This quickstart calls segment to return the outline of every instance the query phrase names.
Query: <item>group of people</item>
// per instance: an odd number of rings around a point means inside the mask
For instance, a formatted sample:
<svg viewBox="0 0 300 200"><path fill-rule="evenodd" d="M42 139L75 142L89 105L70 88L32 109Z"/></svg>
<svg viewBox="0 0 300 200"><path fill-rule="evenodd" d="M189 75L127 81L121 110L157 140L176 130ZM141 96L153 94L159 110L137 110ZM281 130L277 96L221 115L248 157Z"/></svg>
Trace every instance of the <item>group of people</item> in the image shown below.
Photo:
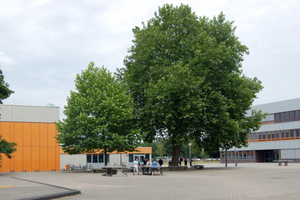
<svg viewBox="0 0 300 200"><path fill-rule="evenodd" d="M150 163L152 162L148 159L144 159L143 164L144 162L144 166L149 165L149 166L152 165L153 167L152 174L153 177L154 171L157 171L159 175L161 175L159 170L158 168L158 164L161 166L162 166L163 162L161 158L160 158L159 162L157 163L156 159L153 160L152 164ZM139 175L139 171L138 170L140 166L141 168L141 163L139 159L140 158L136 158L133 164L134 165L133 174L134 176L136 172L137 174L138 175ZM149 168L146 168L146 172L148 173L149 172Z"/></svg>
<svg viewBox="0 0 300 200"><path fill-rule="evenodd" d="M188 160L189 159L185 158L183 159L181 156L178 160L178 165L182 166L181 165L181 164L184 159L184 165L187 166ZM168 161L169 165L171 165L172 159L169 157ZM192 164L193 160L190 158L189 157L190 166L192 166Z"/></svg>

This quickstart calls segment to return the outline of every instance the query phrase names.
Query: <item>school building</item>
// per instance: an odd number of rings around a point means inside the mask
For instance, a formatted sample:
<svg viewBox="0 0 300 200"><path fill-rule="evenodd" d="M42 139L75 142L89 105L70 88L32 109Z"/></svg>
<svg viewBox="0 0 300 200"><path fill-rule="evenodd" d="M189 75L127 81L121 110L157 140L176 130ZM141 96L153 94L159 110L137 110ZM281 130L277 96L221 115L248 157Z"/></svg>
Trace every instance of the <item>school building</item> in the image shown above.
<svg viewBox="0 0 300 200"><path fill-rule="evenodd" d="M261 110L269 114L262 120L262 124L259 130L248 135L248 147L236 148L232 148L227 151L227 161L230 162L247 162L272 162L275 160L288 160L291 162L300 162L300 133L299 135L300 127L300 98L294 99L265 104L253 106L249 112L251 114L251 110ZM221 151L221 162L225 162L225 152Z"/></svg>
<svg viewBox="0 0 300 200"><path fill-rule="evenodd" d="M56 141L55 137L58 133L54 122L59 121L59 107L51 106L36 106L10 105L0 104L0 136L9 142L13 142L17 143L17 151L12 154L13 158L9 160L4 154L2 157L2 167L0 167L0 172L12 172L55 171L65 169L65 165L68 164L78 166L78 165L89 166L96 168L101 168L104 164L105 159L101 151L100 152L92 154L68 155L63 152ZM124 164L132 168L134 159L137 157L141 160L145 158L151 159L152 149L151 147L138 147L136 152L127 152L119 153L115 152L109 153L107 157L108 165L119 165Z"/></svg>
<svg viewBox="0 0 300 200"><path fill-rule="evenodd" d="M0 136L9 142L13 142L17 143L17 151L13 153L13 158L11 159L6 158L6 156L2 155L2 167L0 168L0 172L20 172L43 171L49 171L60 170L60 148L54 137L58 134L54 122L59 119L59 107L39 106L6 105L2 104L0 106Z"/></svg>

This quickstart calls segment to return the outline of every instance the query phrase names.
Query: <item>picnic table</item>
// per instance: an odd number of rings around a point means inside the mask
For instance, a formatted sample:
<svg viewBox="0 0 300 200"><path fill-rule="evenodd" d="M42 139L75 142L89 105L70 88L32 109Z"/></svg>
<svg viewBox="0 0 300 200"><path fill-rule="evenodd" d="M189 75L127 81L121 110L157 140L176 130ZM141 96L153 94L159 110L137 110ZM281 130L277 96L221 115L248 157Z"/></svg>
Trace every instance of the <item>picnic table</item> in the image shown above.
<svg viewBox="0 0 300 200"><path fill-rule="evenodd" d="M154 167L149 165L145 165L141 167L142 171L142 174L145 175L152 175L153 168ZM168 167L159 166L157 167L161 175L163 175L163 169L167 169Z"/></svg>
<svg viewBox="0 0 300 200"><path fill-rule="evenodd" d="M124 169L127 169L127 167L119 166L104 166L106 167L102 167L102 169L106 169L106 176L112 176L113 173L111 172L116 171L116 176L123 176L123 172ZM126 174L124 174L124 175L128 175Z"/></svg>

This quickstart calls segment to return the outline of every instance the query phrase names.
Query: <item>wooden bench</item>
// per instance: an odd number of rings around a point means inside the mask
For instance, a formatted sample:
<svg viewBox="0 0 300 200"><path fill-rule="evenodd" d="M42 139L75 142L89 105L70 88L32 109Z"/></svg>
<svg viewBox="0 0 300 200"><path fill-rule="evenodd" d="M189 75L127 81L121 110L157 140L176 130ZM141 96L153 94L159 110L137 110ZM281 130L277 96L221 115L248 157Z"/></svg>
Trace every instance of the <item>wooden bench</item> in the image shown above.
<svg viewBox="0 0 300 200"><path fill-rule="evenodd" d="M284 163L284 166L288 166L289 161L287 160L275 160L277 161L273 161L277 163L278 161L278 166L282 166L282 163Z"/></svg>

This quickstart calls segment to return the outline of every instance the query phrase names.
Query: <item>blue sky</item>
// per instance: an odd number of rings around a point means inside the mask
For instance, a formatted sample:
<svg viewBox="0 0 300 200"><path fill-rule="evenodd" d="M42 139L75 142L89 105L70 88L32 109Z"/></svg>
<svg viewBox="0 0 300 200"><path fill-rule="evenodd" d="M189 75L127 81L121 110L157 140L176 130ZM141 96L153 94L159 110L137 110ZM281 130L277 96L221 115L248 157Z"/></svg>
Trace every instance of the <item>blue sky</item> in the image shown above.
<svg viewBox="0 0 300 200"><path fill-rule="evenodd" d="M181 3L188 4L198 16L207 16L211 18L223 11L227 20L235 21L234 25L237 26L236 34L242 43L248 46L251 54L244 57L243 68L244 74L249 77L257 77L263 82L264 90L260 92L254 104L260 104L300 97L300 90L298 89L299 75L298 57L300 53L300 23L299 19L300 1L250 0L246 1L234 0L159 1L125 0L97 1L87 0L83 1L75 0L0 0L0 64L6 81L15 92L11 97L4 101L4 104L36 105L45 106L50 103L60 107L62 116L63 106L66 105L66 98L75 87L74 81L76 74L87 68L88 63L92 61L99 67L104 66L114 73L119 68L123 67L123 60L127 53L127 49L132 45L131 40L133 39L132 28L136 26L141 26L141 22L149 20L154 14L158 7L166 3L177 5Z"/></svg>

